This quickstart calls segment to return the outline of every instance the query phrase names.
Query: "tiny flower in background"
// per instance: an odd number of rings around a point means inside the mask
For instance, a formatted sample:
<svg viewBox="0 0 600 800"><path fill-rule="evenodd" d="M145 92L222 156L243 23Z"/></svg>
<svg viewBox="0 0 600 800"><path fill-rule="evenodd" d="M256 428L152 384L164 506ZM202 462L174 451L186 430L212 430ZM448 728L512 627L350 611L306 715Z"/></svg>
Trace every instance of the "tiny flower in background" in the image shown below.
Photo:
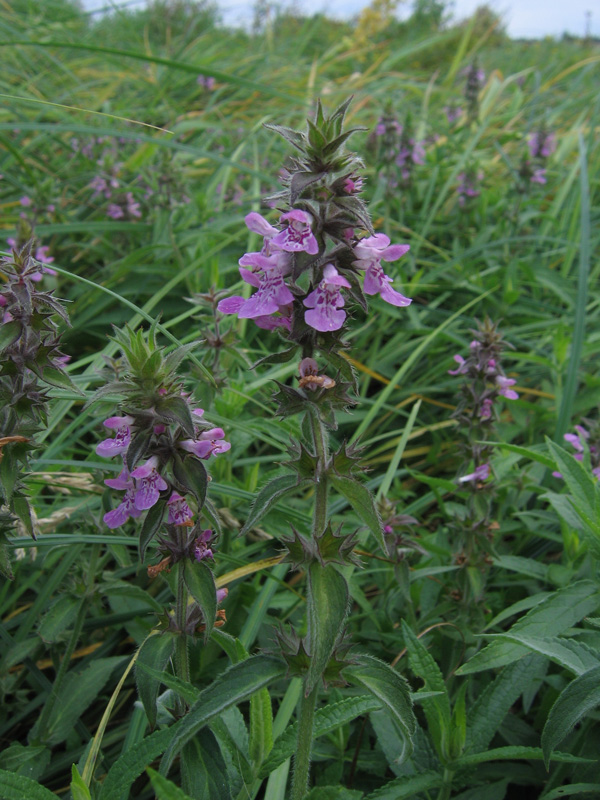
<svg viewBox="0 0 600 800"><path fill-rule="evenodd" d="M142 216L139 202L136 202L131 192L126 193L127 212L130 216L138 218Z"/></svg>
<svg viewBox="0 0 600 800"><path fill-rule="evenodd" d="M455 104L451 104L443 107L443 112L445 113L448 123L452 124L458 120L463 114L463 109L459 106Z"/></svg>
<svg viewBox="0 0 600 800"><path fill-rule="evenodd" d="M531 157L535 159L546 159L556 150L556 134L552 132L547 132L544 128L530 134L528 138L528 144Z"/></svg>
<svg viewBox="0 0 600 800"><path fill-rule="evenodd" d="M316 288L302 301L309 310L304 313L305 322L316 330L323 332L338 330L342 327L347 314L341 310L345 303L340 291L341 287L350 288L350 284L347 279L340 275L334 265L330 263L325 266L322 279Z"/></svg>
<svg viewBox="0 0 600 800"><path fill-rule="evenodd" d="M214 88L216 83L215 78L211 76L207 76L200 74L197 78L197 84L207 91L212 91Z"/></svg>
<svg viewBox="0 0 600 800"><path fill-rule="evenodd" d="M460 354L456 354L453 358L458 365L457 369L453 370L448 370L448 374L453 375L466 374L468 371L468 366L464 358Z"/></svg>
<svg viewBox="0 0 600 800"><path fill-rule="evenodd" d="M21 206L26 207L31 207L33 203L32 199L31 198L27 196L22 196L19 201Z"/></svg>
<svg viewBox="0 0 600 800"><path fill-rule="evenodd" d="M516 383L516 380L507 378L501 375L497 375L495 379L497 384L499 388L499 394L504 397L508 399L515 400L519 397L518 393L510 388L510 387Z"/></svg>
<svg viewBox="0 0 600 800"><path fill-rule="evenodd" d="M458 202L461 207L465 207L471 199L478 197L481 193L479 185L483 179L484 175L481 170L477 171L473 169L470 169L458 175L459 184L457 188Z"/></svg>
<svg viewBox="0 0 600 800"><path fill-rule="evenodd" d="M115 220L123 218L125 215L125 213L121 207L117 204L111 203L108 207L106 212L108 216Z"/></svg>
<svg viewBox="0 0 600 800"><path fill-rule="evenodd" d="M490 474L490 463L483 463L475 468L473 472L461 477L457 479L457 483L474 482L486 481Z"/></svg>

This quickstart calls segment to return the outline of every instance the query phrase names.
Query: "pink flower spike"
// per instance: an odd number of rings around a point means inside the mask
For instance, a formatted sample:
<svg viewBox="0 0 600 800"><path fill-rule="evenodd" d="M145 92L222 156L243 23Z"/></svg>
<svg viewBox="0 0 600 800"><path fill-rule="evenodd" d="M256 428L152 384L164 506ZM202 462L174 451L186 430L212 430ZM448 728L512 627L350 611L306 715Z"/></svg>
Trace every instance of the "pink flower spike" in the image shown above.
<svg viewBox="0 0 600 800"><path fill-rule="evenodd" d="M136 468L131 474L136 480L135 507L140 511L148 509L155 505L160 496L160 492L166 490L169 486L158 472L157 468L158 464L158 458L154 455L143 465Z"/></svg>
<svg viewBox="0 0 600 800"><path fill-rule="evenodd" d="M173 492L167 504L168 510L168 523L176 525L181 525L193 518L193 514L185 499L176 492Z"/></svg>
<svg viewBox="0 0 600 800"><path fill-rule="evenodd" d="M318 243L312 231L311 227L313 220L311 215L299 209L294 209L282 215L280 219L281 223L288 222L286 228L273 237L272 242L275 245L288 252L306 252L312 255L316 255L319 250Z"/></svg>
<svg viewBox="0 0 600 800"><path fill-rule="evenodd" d="M489 463L484 463L475 468L473 472L458 479L458 482L461 483L472 481L474 482L483 481L489 477L490 473L490 467Z"/></svg>
<svg viewBox="0 0 600 800"><path fill-rule="evenodd" d="M507 378L498 374L496 377L496 383L499 387L499 394L504 397L508 399L516 400L519 396L517 392L509 388L511 386L515 384L516 380Z"/></svg>
<svg viewBox="0 0 600 800"><path fill-rule="evenodd" d="M213 552L208 546L209 542L212 537L212 530L206 529L195 541L194 557L199 562L206 558L213 558Z"/></svg>
<svg viewBox="0 0 600 800"><path fill-rule="evenodd" d="M339 274L333 264L326 264L323 273L323 278L316 288L303 301L304 305L311 310L305 312L305 320L308 325L321 332L337 330L342 327L346 316L345 312L340 310L344 305L344 299L341 294L340 287L350 288L349 281Z"/></svg>

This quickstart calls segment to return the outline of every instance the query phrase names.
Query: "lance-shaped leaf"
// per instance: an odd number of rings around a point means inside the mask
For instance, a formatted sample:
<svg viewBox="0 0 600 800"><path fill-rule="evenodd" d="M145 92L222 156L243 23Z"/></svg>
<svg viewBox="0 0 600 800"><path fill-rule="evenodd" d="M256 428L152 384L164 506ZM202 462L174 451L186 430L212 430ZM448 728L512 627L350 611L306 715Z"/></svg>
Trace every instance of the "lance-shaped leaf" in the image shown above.
<svg viewBox="0 0 600 800"><path fill-rule="evenodd" d="M311 660L305 683L305 692L308 696L322 676L343 630L349 607L349 589L345 578L331 565L324 567L314 562L308 569L308 625L307 640Z"/></svg>
<svg viewBox="0 0 600 800"><path fill-rule="evenodd" d="M173 474L176 480L181 485L184 494L191 493L193 494L198 504L198 510L202 509L205 503L208 481L208 476L205 468L201 461L192 455L182 458L177 454L173 460Z"/></svg>
<svg viewBox="0 0 600 800"><path fill-rule="evenodd" d="M22 330L22 325L18 322L13 320L5 323L0 326L0 352L11 345L20 337Z"/></svg>
<svg viewBox="0 0 600 800"><path fill-rule="evenodd" d="M283 661L271 656L259 655L247 659L230 667L202 692L198 700L177 726L177 729L161 763L161 773L166 775L176 755L186 743L213 718L231 706L247 700L251 695L284 675L287 667Z"/></svg>
<svg viewBox="0 0 600 800"><path fill-rule="evenodd" d="M157 800L193 800L189 796L168 779L148 766L146 771L150 779ZM206 796L208 800L209 795Z"/></svg>
<svg viewBox="0 0 600 800"><path fill-rule="evenodd" d="M587 713L600 704L600 665L574 679L561 693L551 709L542 733L541 741L544 758L547 768L553 750L569 733L575 724L579 722Z"/></svg>
<svg viewBox="0 0 600 800"><path fill-rule="evenodd" d="M143 668L148 667L161 673L165 669L174 651L176 635L169 632L161 634L150 635L142 644L136 663L136 682L139 696L149 721L151 728L155 728L157 712L156 702L161 681L147 672Z"/></svg>
<svg viewBox="0 0 600 800"><path fill-rule="evenodd" d="M250 512L242 529L239 535L244 535L262 519L262 518L279 499L298 487L305 485L308 481L299 481L297 475L282 475L271 480L260 490L253 503Z"/></svg>
<svg viewBox="0 0 600 800"><path fill-rule="evenodd" d="M56 795L37 782L27 777L3 770L0 770L0 796L5 800L56 800Z"/></svg>
<svg viewBox="0 0 600 800"><path fill-rule="evenodd" d="M381 701L382 705L393 715L404 738L403 742L404 750L399 755L397 763L402 763L412 752L412 738L416 731L417 724L412 708L412 702L407 681L387 664L372 656L363 654L355 657L358 663L348 667L343 671L346 679L365 688Z"/></svg>
<svg viewBox="0 0 600 800"><path fill-rule="evenodd" d="M188 403L181 397L176 396L170 398L166 401L162 402L158 405L156 410L166 422L174 422L178 424L188 437L193 438L195 432L194 425Z"/></svg>
<svg viewBox="0 0 600 800"><path fill-rule="evenodd" d="M330 474L331 481L336 490L346 498L358 516L369 528L376 538L383 552L387 554L382 522L372 494L366 486L353 478L348 476Z"/></svg>
<svg viewBox="0 0 600 800"><path fill-rule="evenodd" d="M208 566L202 562L193 562L186 560L184 564L184 579L188 590L202 611L205 628L204 637L206 642L214 626L217 608L216 589L214 575Z"/></svg>
<svg viewBox="0 0 600 800"><path fill-rule="evenodd" d="M162 523L167 505L167 499L160 500L153 506L149 509L142 526L140 533L139 545L140 559L143 563L147 548L150 543L160 528Z"/></svg>
<svg viewBox="0 0 600 800"><path fill-rule="evenodd" d="M145 455L151 438L150 434L145 431L140 431L132 437L126 453L125 460L127 468L130 472L133 471L139 460Z"/></svg>
<svg viewBox="0 0 600 800"><path fill-rule="evenodd" d="M294 356L298 349L297 345L294 346L282 351L270 354L256 361L251 367L251 369L255 369L260 366L275 364L280 364L289 362Z"/></svg>

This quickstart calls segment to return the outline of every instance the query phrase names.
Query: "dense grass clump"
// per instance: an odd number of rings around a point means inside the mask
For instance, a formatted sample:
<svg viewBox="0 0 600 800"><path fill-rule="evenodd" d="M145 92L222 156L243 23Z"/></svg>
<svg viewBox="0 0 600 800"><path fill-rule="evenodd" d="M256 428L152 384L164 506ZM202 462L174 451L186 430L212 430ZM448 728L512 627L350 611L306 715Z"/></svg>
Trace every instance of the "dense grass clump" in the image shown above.
<svg viewBox="0 0 600 800"><path fill-rule="evenodd" d="M0 614L2 711L0 715L0 797L7 798L273 800L474 800L600 795L598 739L600 496L599 249L598 42L568 40L510 41L487 11L458 26L445 21L443 4L423 3L402 23L376 2L355 23L280 13L258 3L249 29L225 27L212 3L165 0L94 16L68 0L0 2L0 199L1 215L0 438ZM256 296L275 275L280 282L277 306L255 314ZM329 324L316 303L322 295L330 306Z"/></svg>

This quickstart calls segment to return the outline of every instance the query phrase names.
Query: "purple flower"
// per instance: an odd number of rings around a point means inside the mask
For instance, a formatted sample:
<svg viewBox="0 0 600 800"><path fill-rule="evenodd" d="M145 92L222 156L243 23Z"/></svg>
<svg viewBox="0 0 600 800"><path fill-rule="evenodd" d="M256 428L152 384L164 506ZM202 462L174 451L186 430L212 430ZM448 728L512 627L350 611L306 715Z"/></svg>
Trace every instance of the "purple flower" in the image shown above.
<svg viewBox="0 0 600 800"><path fill-rule="evenodd" d="M168 523L176 525L181 525L193 518L193 514L185 499L176 492L173 492L167 504L168 510Z"/></svg>
<svg viewBox="0 0 600 800"><path fill-rule="evenodd" d="M344 182L343 186L344 190L347 194L353 194L358 193L362 190L363 186L363 181L362 177L355 177L347 177Z"/></svg>
<svg viewBox="0 0 600 800"><path fill-rule="evenodd" d="M54 262L54 257L49 255L49 246L45 245L37 248L35 254L35 259L43 264L49 264ZM49 269L44 270L50 274L57 274L55 270Z"/></svg>
<svg viewBox="0 0 600 800"><path fill-rule="evenodd" d="M106 525L111 529L117 528L125 523L129 517L136 518L140 516L142 512L135 506L135 490L134 483L127 469L125 467L116 479L108 479L103 482L108 486L120 490L125 490L125 494L121 502L117 508L105 514L103 518Z"/></svg>
<svg viewBox="0 0 600 800"><path fill-rule="evenodd" d="M547 133L542 130L530 134L528 144L532 158L547 158L556 150L556 136L553 132Z"/></svg>
<svg viewBox="0 0 600 800"><path fill-rule="evenodd" d="M131 192L126 193L127 207L127 212L130 216L138 218L142 216L140 209L140 203L136 202Z"/></svg>
<svg viewBox="0 0 600 800"><path fill-rule="evenodd" d="M217 600L217 604L220 604L227 596L229 591L227 587L222 587L224 588L217 589L216 596Z"/></svg>
<svg viewBox="0 0 600 800"><path fill-rule="evenodd" d="M131 474L136 480L135 507L140 510L145 510L150 508L155 505L159 498L160 492L166 490L169 486L158 472L157 468L158 464L158 456L153 456L144 463L146 464L137 467Z"/></svg>
<svg viewBox="0 0 600 800"><path fill-rule="evenodd" d="M258 291L247 300L238 296L227 298L219 302L217 309L226 314L237 313L240 318L248 318L253 319L268 316L277 312L283 307L293 302L294 297L284 281L284 276L290 271L286 255L276 253L269 258L258 253L247 253L240 260L240 273L244 281L256 287ZM248 265L258 272L246 269Z"/></svg>
<svg viewBox="0 0 600 800"><path fill-rule="evenodd" d="M305 320L308 325L317 330L323 332L337 330L343 326L346 315L341 309L344 305L344 299L341 294L340 287L351 288L347 279L340 275L333 264L329 263L324 267L323 278L318 285L303 301L304 305L311 310L305 312Z"/></svg>
<svg viewBox="0 0 600 800"><path fill-rule="evenodd" d="M22 196L19 201L21 206L25 207L29 207L32 206L33 202L31 198L27 196Z"/></svg>
<svg viewBox="0 0 600 800"><path fill-rule="evenodd" d="M224 440L225 433L222 428L213 428L198 435L196 439L189 439L179 442L180 447L200 459L206 460L212 455L218 455L227 451L231 448L231 444Z"/></svg>
<svg viewBox="0 0 600 800"><path fill-rule="evenodd" d="M391 245L388 237L382 233L360 240L354 248L354 253L358 258L353 263L358 269L365 270L363 290L366 295L372 295L379 294L383 300L397 307L407 307L412 301L393 289L391 285L392 279L384 273L381 260L388 262L395 261L407 253L411 246L405 244Z"/></svg>
<svg viewBox="0 0 600 800"><path fill-rule="evenodd" d="M107 199L111 196L111 192L107 182L102 176L95 176L89 184L89 188L94 190L92 197L93 198L100 194L104 194L105 198Z"/></svg>
<svg viewBox="0 0 600 800"><path fill-rule="evenodd" d="M205 90L210 91L214 89L215 83L215 78L211 76L207 76L200 74L197 78L198 85L202 86Z"/></svg>
<svg viewBox="0 0 600 800"><path fill-rule="evenodd" d="M516 383L516 380L507 378L501 375L496 375L496 383L499 388L499 394L505 398L515 400L519 398L518 393L510 388L512 386Z"/></svg>
<svg viewBox="0 0 600 800"><path fill-rule="evenodd" d="M124 217L125 213L119 205L113 203L108 205L107 212L106 212L108 216L116 220Z"/></svg>
<svg viewBox="0 0 600 800"><path fill-rule="evenodd" d="M452 359L460 366L455 370L449 370L447 374L453 375L466 374L468 371L468 366L464 358L461 355L457 354Z"/></svg>
<svg viewBox="0 0 600 800"><path fill-rule="evenodd" d="M111 457L125 453L127 450L131 440L131 426L135 420L129 416L114 416L104 421L103 425L110 429L116 430L116 434L114 438L107 439L99 443L96 448L96 454L102 457Z"/></svg>
<svg viewBox="0 0 600 800"><path fill-rule="evenodd" d="M443 110L447 118L448 123L452 124L462 116L463 112L462 108L458 106L452 105L444 106Z"/></svg>
<svg viewBox="0 0 600 800"><path fill-rule="evenodd" d="M213 558L213 552L208 546L212 537L212 529L208 529L203 531L201 535L195 540L194 558L199 562L206 558Z"/></svg>
<svg viewBox="0 0 600 800"><path fill-rule="evenodd" d="M312 255L317 254L319 249L318 243L312 231L311 225L313 220L311 215L299 209L294 209L282 215L279 221L288 223L285 229L272 238L272 243L286 252L306 252Z"/></svg>
<svg viewBox="0 0 600 800"><path fill-rule="evenodd" d="M486 480L490 474L490 463L485 463L476 467L473 472L458 479L458 483L471 482L469 481L477 482Z"/></svg>
<svg viewBox="0 0 600 800"><path fill-rule="evenodd" d="M535 168L531 176L530 181L532 183L543 185L547 183L546 174L546 169L541 167L537 167L539 168Z"/></svg>

